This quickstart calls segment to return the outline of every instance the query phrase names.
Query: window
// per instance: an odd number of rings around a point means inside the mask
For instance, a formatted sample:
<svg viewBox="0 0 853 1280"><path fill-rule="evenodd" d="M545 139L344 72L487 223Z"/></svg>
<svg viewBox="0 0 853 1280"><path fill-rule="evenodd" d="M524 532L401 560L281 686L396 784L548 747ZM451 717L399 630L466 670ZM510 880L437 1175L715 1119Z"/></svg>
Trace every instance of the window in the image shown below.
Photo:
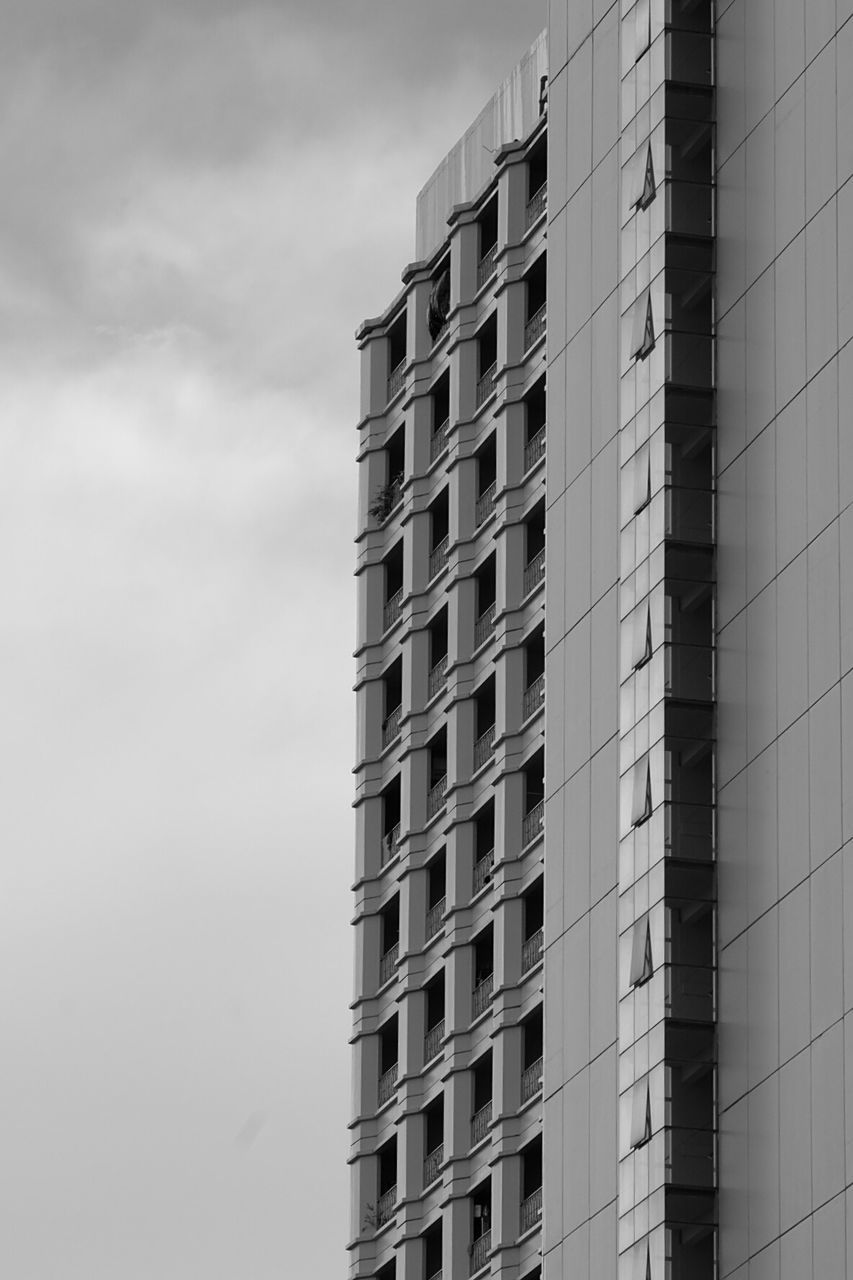
<svg viewBox="0 0 853 1280"><path fill-rule="evenodd" d="M440 929L443 923L446 906L446 852L442 849L430 862L427 867L427 899L426 940L429 941Z"/></svg>
<svg viewBox="0 0 853 1280"><path fill-rule="evenodd" d="M522 832L522 848L537 838L544 828L544 750L540 749L524 766L524 778L525 802Z"/></svg>
<svg viewBox="0 0 853 1280"><path fill-rule="evenodd" d="M495 817L494 800L489 800L474 817L474 854L475 858L473 892L478 893L490 880L494 859L495 829Z"/></svg>
<svg viewBox="0 0 853 1280"><path fill-rule="evenodd" d="M530 228L545 211L547 190L547 136L542 134L527 154L527 193L526 228Z"/></svg>
<svg viewBox="0 0 853 1280"><path fill-rule="evenodd" d="M632 948L630 974L630 982L632 987L638 987L649 981L653 975L654 971L649 915L646 914L634 923L632 938Z"/></svg>
<svg viewBox="0 0 853 1280"><path fill-rule="evenodd" d="M651 1105L649 1083L647 1078L635 1084L632 1097L632 1113L630 1137L631 1148L637 1149L650 1141L652 1134Z"/></svg>
<svg viewBox="0 0 853 1280"><path fill-rule="evenodd" d="M477 498L475 510L475 523L477 528L488 519L494 509L496 490L496 433L493 432L476 453L477 473Z"/></svg>
<svg viewBox="0 0 853 1280"><path fill-rule="evenodd" d="M379 1030L379 1064L378 1103L380 1107L392 1097L396 1089L398 1070L398 1051L399 1031L398 1017L395 1013Z"/></svg>
<svg viewBox="0 0 853 1280"><path fill-rule="evenodd" d="M496 701L494 676L489 676L474 693L475 709L475 738L473 754L473 768L475 772L486 764L491 758L494 750Z"/></svg>
<svg viewBox="0 0 853 1280"><path fill-rule="evenodd" d="M393 1217L397 1200L397 1141L395 1135L378 1150L378 1195L376 1213L376 1228L379 1229Z"/></svg>
<svg viewBox="0 0 853 1280"><path fill-rule="evenodd" d="M428 624L429 648L428 699L433 699L446 684L448 641L448 613L445 605Z"/></svg>
<svg viewBox="0 0 853 1280"><path fill-rule="evenodd" d="M545 557L545 504L543 499L533 510L525 521L526 563L523 578L523 595L527 596L544 579L546 562Z"/></svg>
<svg viewBox="0 0 853 1280"><path fill-rule="evenodd" d="M493 994L494 968L494 937L493 926L489 925L475 939L473 945L473 978L474 984L472 1004L472 1018L476 1019L489 1007Z"/></svg>
<svg viewBox="0 0 853 1280"><path fill-rule="evenodd" d="M496 597L496 558L494 552L479 566L474 575L476 590L476 616L474 638L474 649L478 648L488 640L494 628Z"/></svg>
<svg viewBox="0 0 853 1280"><path fill-rule="evenodd" d="M540 626L524 643L525 688L523 696L523 717L525 721L537 711L544 701L545 683L544 671L545 659L544 627Z"/></svg>
<svg viewBox="0 0 853 1280"><path fill-rule="evenodd" d="M546 291L547 255L543 252L535 261L524 277L526 301L525 308L524 349L526 351L543 336L546 326Z"/></svg>
<svg viewBox="0 0 853 1280"><path fill-rule="evenodd" d="M423 1237L424 1257L424 1272L425 1280L432 1280L442 1274L442 1223L440 1220L425 1232Z"/></svg>
<svg viewBox="0 0 853 1280"><path fill-rule="evenodd" d="M441 1095L423 1111L424 1129L424 1148L425 1154L423 1180L424 1188L428 1187L439 1175L443 1161L444 1141L444 1099Z"/></svg>
<svg viewBox="0 0 853 1280"><path fill-rule="evenodd" d="M488 1135L492 1117L493 1079L493 1056L490 1050L478 1060L472 1068L473 1106L471 1142L474 1146Z"/></svg>
<svg viewBox="0 0 853 1280"><path fill-rule="evenodd" d="M440 1051L445 1029L445 979L443 970L426 986L425 1025L425 1039L424 1060L425 1064L431 1061Z"/></svg>
<svg viewBox="0 0 853 1280"><path fill-rule="evenodd" d="M403 543L401 539L391 549L383 560L384 586L383 630L387 630L397 622L402 612L403 586Z"/></svg>
<svg viewBox="0 0 853 1280"><path fill-rule="evenodd" d="M528 471L544 456L546 437L546 381L544 377L537 381L524 398L525 422L525 438L524 471Z"/></svg>
<svg viewBox="0 0 853 1280"><path fill-rule="evenodd" d="M382 814L381 864L383 865L395 857L398 851L400 836L401 802L401 781L398 773L380 793Z"/></svg>
<svg viewBox="0 0 853 1280"><path fill-rule="evenodd" d="M649 756L644 756L633 766L632 785L632 799L631 822L634 827L640 826L651 817L653 810L653 804Z"/></svg>
<svg viewBox="0 0 853 1280"><path fill-rule="evenodd" d="M630 355L638 360L645 359L653 349L656 343L651 293L650 289L646 289L635 302L633 311L631 348Z"/></svg>
<svg viewBox="0 0 853 1280"><path fill-rule="evenodd" d="M451 285L450 258L449 253L439 264L433 273L431 290L428 305L428 328L432 341L436 342L442 333L446 325L451 303Z"/></svg>
<svg viewBox="0 0 853 1280"><path fill-rule="evenodd" d="M538 1224L542 1213L542 1139L540 1135L521 1152L522 1169L521 1210L520 1228L522 1233Z"/></svg>
<svg viewBox="0 0 853 1280"><path fill-rule="evenodd" d="M495 272L496 266L498 231L498 199L496 193L484 206L478 219L479 243L479 261L477 273L477 289L482 288Z"/></svg>
<svg viewBox="0 0 853 1280"><path fill-rule="evenodd" d="M544 880L540 876L522 897L523 908L522 973L525 973L536 965L541 957L543 942L544 908Z"/></svg>
<svg viewBox="0 0 853 1280"><path fill-rule="evenodd" d="M403 387L405 382L407 319L405 309L392 323L387 332L388 346L388 400L393 399Z"/></svg>
<svg viewBox="0 0 853 1280"><path fill-rule="evenodd" d="M427 818L428 822L444 806L447 786L447 730L445 726L427 743L428 759L428 777Z"/></svg>
<svg viewBox="0 0 853 1280"><path fill-rule="evenodd" d="M382 677L383 695L382 746L383 750L399 736L400 730L402 690L402 658L398 658L388 667Z"/></svg>
<svg viewBox="0 0 853 1280"><path fill-rule="evenodd" d="M399 953L400 923L400 908L399 895L395 895L392 899L380 912L380 985L383 985L393 977Z"/></svg>
<svg viewBox="0 0 853 1280"><path fill-rule="evenodd" d="M493 313L482 325L476 336L478 351L476 402L477 409L484 403L494 389L497 366L497 316Z"/></svg>
<svg viewBox="0 0 853 1280"><path fill-rule="evenodd" d="M434 463L447 446L450 408L450 388L449 373L445 373L434 385L430 393L432 408L432 434L430 448L430 463Z"/></svg>
<svg viewBox="0 0 853 1280"><path fill-rule="evenodd" d="M449 491L445 487L429 506L430 523L430 548L428 576L431 581L447 564L449 549Z"/></svg>

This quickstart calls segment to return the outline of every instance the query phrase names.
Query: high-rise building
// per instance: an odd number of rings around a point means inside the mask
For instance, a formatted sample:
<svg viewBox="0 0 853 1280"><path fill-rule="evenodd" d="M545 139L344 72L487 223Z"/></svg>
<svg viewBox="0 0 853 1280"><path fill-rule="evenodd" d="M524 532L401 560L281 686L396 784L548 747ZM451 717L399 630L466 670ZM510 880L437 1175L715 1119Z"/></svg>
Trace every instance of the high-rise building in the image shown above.
<svg viewBox="0 0 853 1280"><path fill-rule="evenodd" d="M853 1275L853 155L853 2L847 0L551 0L548 36L537 43L425 187L418 201L416 259L388 311L358 330L364 360L360 453L356 964L352 1260L353 1280L465 1280L469 1275L551 1280L802 1280Z"/></svg>

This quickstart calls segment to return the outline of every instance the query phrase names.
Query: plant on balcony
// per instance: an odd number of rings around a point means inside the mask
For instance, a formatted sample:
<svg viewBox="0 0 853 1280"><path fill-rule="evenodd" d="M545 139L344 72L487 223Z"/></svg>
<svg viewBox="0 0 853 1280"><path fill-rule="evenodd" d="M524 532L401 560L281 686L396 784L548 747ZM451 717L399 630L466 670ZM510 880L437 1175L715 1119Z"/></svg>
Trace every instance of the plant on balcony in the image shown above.
<svg viewBox="0 0 853 1280"><path fill-rule="evenodd" d="M389 483L378 490L373 501L368 509L369 515L376 519L378 523L383 523L391 513L398 501L403 477L399 472Z"/></svg>
<svg viewBox="0 0 853 1280"><path fill-rule="evenodd" d="M446 324L450 306L450 271L446 268L434 283L430 296L428 306L428 326L431 339L435 341Z"/></svg>

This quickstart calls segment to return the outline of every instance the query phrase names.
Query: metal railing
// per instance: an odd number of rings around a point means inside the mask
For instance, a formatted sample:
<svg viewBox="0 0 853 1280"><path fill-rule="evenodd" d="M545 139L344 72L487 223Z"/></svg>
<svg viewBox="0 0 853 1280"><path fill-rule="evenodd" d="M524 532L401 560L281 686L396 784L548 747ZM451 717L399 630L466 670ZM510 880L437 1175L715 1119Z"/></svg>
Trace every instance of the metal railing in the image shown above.
<svg viewBox="0 0 853 1280"><path fill-rule="evenodd" d="M541 957L543 942L543 930L540 928L529 938L524 941L522 947L522 973L526 973L537 964Z"/></svg>
<svg viewBox="0 0 853 1280"><path fill-rule="evenodd" d="M424 1041L424 1064L428 1063L440 1053L444 1036L445 1025L444 1018L427 1031Z"/></svg>
<svg viewBox="0 0 853 1280"><path fill-rule="evenodd" d="M448 439L449 418L443 421L436 429L431 437L430 446L430 463L434 462L447 447Z"/></svg>
<svg viewBox="0 0 853 1280"><path fill-rule="evenodd" d="M474 634L474 645L475 649L479 648L488 639L494 627L495 620L496 606L494 602L488 605L476 620Z"/></svg>
<svg viewBox="0 0 853 1280"><path fill-rule="evenodd" d="M471 1131L472 1145L475 1145L487 1136L491 1124L492 1114L492 1101L490 1100L479 1109L472 1117Z"/></svg>
<svg viewBox="0 0 853 1280"><path fill-rule="evenodd" d="M537 711L544 701L545 681L544 672L532 682L524 692L523 699L523 717L525 721Z"/></svg>
<svg viewBox="0 0 853 1280"><path fill-rule="evenodd" d="M476 1018L482 1014L488 1007L492 1000L493 992L493 979L494 975L490 974L479 983L474 989L472 1003L472 1017Z"/></svg>
<svg viewBox="0 0 853 1280"><path fill-rule="evenodd" d="M447 563L449 550L449 536L445 536L433 549L430 553L429 560L429 576L430 580L436 576Z"/></svg>
<svg viewBox="0 0 853 1280"><path fill-rule="evenodd" d="M531 347L544 333L546 329L546 322L547 304L543 304L530 318L525 324L524 335L524 345L525 351Z"/></svg>
<svg viewBox="0 0 853 1280"><path fill-rule="evenodd" d="M400 834L400 823L398 823L382 836L381 853L381 865L384 865L395 857L397 852Z"/></svg>
<svg viewBox="0 0 853 1280"><path fill-rule="evenodd" d="M477 289L479 290L494 273L496 269L497 243L492 246L486 251L478 263L477 272Z"/></svg>
<svg viewBox="0 0 853 1280"><path fill-rule="evenodd" d="M495 505L496 481L493 481L483 492L476 501L475 510L475 524L478 527L487 520L494 510Z"/></svg>
<svg viewBox="0 0 853 1280"><path fill-rule="evenodd" d="M491 1249L491 1230L486 1230L473 1242L470 1252L470 1275L474 1274L485 1266Z"/></svg>
<svg viewBox="0 0 853 1280"><path fill-rule="evenodd" d="M380 957L380 987L389 981L393 975L396 967L399 951L399 943L395 943Z"/></svg>
<svg viewBox="0 0 853 1280"><path fill-rule="evenodd" d="M442 1280L443 1274L442 1270L439 1270L428 1277L427 1276L427 1280Z"/></svg>
<svg viewBox="0 0 853 1280"><path fill-rule="evenodd" d="M489 760L493 752L495 735L495 727L494 723L488 730L475 741L473 755L473 767L475 772Z"/></svg>
<svg viewBox="0 0 853 1280"><path fill-rule="evenodd" d="M523 591L525 596L529 594L543 579L545 575L545 548L543 547L530 561L525 568L523 578Z"/></svg>
<svg viewBox="0 0 853 1280"><path fill-rule="evenodd" d="M381 1106L391 1098L396 1091L398 1074L398 1064L396 1063L379 1077L378 1090L378 1103Z"/></svg>
<svg viewBox="0 0 853 1280"><path fill-rule="evenodd" d="M542 1075L542 1060L541 1058L522 1071L521 1082L521 1100L523 1104L535 1095L541 1087Z"/></svg>
<svg viewBox="0 0 853 1280"><path fill-rule="evenodd" d="M377 1203L376 1216L376 1223L377 1229L389 1221L394 1214L397 1200L397 1187L396 1184L380 1196Z"/></svg>
<svg viewBox="0 0 853 1280"><path fill-rule="evenodd" d="M439 1144L434 1150L428 1153L424 1161L423 1170L423 1182L424 1188L428 1187L439 1175L440 1169L444 1159L444 1151L443 1144Z"/></svg>
<svg viewBox="0 0 853 1280"><path fill-rule="evenodd" d="M526 472L532 468L544 454L546 450L546 427L542 426L531 438L525 446L524 457L524 467Z"/></svg>
<svg viewBox="0 0 853 1280"><path fill-rule="evenodd" d="M447 785L447 777L445 773L430 789L427 796L427 821L437 814L444 805Z"/></svg>
<svg viewBox="0 0 853 1280"><path fill-rule="evenodd" d="M398 620L401 615L402 609L403 589L401 586L385 603L383 611L383 630L386 631Z"/></svg>
<svg viewBox="0 0 853 1280"><path fill-rule="evenodd" d="M400 733L401 705L398 704L387 716L384 721L382 727L382 743L383 749L398 737Z"/></svg>
<svg viewBox="0 0 853 1280"><path fill-rule="evenodd" d="M526 846L540 834L544 825L544 799L538 802L524 817L522 831L522 847Z"/></svg>
<svg viewBox="0 0 853 1280"><path fill-rule="evenodd" d="M427 941L436 935L442 926L446 908L446 898L443 898L427 911L425 935Z"/></svg>
<svg viewBox="0 0 853 1280"><path fill-rule="evenodd" d="M441 688L445 685L446 681L447 655L445 654L436 662L430 671L428 677L428 696L430 699L436 695Z"/></svg>
<svg viewBox="0 0 853 1280"><path fill-rule="evenodd" d="M477 382L476 393L476 405L478 409L489 396L494 388L496 375L497 364L495 361L481 376Z"/></svg>
<svg viewBox="0 0 853 1280"><path fill-rule="evenodd" d="M388 401L392 400L397 393L402 389L405 383L406 365L405 357L391 372L388 378Z"/></svg>
<svg viewBox="0 0 853 1280"><path fill-rule="evenodd" d="M489 880L494 860L494 849L492 849L476 862L474 866L473 889L474 894L478 893L485 885Z"/></svg>
<svg viewBox="0 0 853 1280"><path fill-rule="evenodd" d="M521 1233L525 1232L537 1224L542 1213L542 1190L541 1186L521 1203Z"/></svg>
<svg viewBox="0 0 853 1280"><path fill-rule="evenodd" d="M534 194L529 200L527 204L526 215L526 228L529 229L545 211L547 202L547 180Z"/></svg>

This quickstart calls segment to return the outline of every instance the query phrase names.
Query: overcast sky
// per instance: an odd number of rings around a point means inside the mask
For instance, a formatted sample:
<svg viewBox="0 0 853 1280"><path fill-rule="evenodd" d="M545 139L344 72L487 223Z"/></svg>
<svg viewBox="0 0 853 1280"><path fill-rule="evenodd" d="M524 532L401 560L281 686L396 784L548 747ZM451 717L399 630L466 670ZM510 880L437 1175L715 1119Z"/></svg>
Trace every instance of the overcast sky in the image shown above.
<svg viewBox="0 0 853 1280"><path fill-rule="evenodd" d="M0 1272L12 1280L325 1280L345 1275L349 1093L350 899L352 860L355 425L358 407L355 325L390 302L413 252L416 191L547 21L543 0L5 0L0 3L0 498L2 838L0 857Z"/></svg>

